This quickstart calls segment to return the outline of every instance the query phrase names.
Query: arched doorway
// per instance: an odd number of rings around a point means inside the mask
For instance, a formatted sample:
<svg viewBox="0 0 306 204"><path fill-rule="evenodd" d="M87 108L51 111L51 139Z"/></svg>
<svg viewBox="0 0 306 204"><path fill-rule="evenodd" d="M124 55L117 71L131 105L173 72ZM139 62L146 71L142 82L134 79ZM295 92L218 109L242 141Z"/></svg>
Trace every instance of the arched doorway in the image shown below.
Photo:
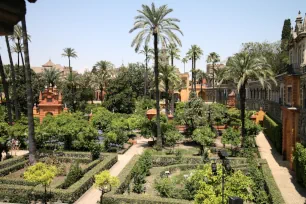
<svg viewBox="0 0 306 204"><path fill-rule="evenodd" d="M44 115L47 116L53 116L53 113L52 112L48 112Z"/></svg>
<svg viewBox="0 0 306 204"><path fill-rule="evenodd" d="M198 94L198 97L201 97L204 101L205 99L205 92L204 91L200 91Z"/></svg>

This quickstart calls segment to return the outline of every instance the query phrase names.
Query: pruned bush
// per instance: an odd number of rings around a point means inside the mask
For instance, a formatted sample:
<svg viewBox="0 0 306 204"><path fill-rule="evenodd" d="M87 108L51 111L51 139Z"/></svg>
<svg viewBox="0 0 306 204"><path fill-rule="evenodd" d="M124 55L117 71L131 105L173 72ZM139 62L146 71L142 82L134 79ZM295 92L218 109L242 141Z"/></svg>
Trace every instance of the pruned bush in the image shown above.
<svg viewBox="0 0 306 204"><path fill-rule="evenodd" d="M301 143L297 143L296 146L294 154L294 161L296 172L296 178L298 182L299 183L303 186L306 187L306 149Z"/></svg>
<svg viewBox="0 0 306 204"><path fill-rule="evenodd" d="M75 162L75 163L71 165L69 172L62 186L63 189L66 189L77 181L83 176L83 172L78 162Z"/></svg>

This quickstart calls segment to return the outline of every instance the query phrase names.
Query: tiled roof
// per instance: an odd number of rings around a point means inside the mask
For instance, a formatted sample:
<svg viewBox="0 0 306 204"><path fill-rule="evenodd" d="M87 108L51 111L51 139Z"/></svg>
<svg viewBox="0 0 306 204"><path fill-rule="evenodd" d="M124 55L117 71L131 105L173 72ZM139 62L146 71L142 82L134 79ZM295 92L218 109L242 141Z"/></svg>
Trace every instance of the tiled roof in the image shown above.
<svg viewBox="0 0 306 204"><path fill-rule="evenodd" d="M54 67L55 65L50 59L48 62L41 66L46 67Z"/></svg>

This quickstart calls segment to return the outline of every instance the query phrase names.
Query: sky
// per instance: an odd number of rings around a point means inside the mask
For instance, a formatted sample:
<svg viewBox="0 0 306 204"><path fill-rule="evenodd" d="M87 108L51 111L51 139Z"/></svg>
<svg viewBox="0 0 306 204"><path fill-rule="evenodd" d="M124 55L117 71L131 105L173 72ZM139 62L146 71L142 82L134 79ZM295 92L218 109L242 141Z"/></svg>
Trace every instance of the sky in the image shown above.
<svg viewBox="0 0 306 204"><path fill-rule="evenodd" d="M137 32L130 34L129 30L133 27L134 17L139 14L136 10L141 9L141 4L151 4L152 0L52 0L39 0L34 4L27 3L27 18L28 32L31 36L32 41L29 46L31 66L41 66L50 59L57 64L68 66L68 59L61 56L64 48L69 47L76 49L78 58L72 59L71 64L74 70L82 72L86 69L90 70L97 61L104 60L112 62L116 67L133 62L144 62L144 56L136 53L131 43ZM181 19L179 25L185 36L180 36L182 43L180 56L184 57L191 45L195 44L201 47L204 53L201 59L197 63L197 68L205 71L207 55L211 52L217 52L223 61L240 50L242 43L251 42L261 42L265 41L274 42L280 40L284 20L290 18L293 24L300 8L303 17L306 11L306 0L221 0L217 1L205 0L153 0L157 6L165 4L174 10L169 16ZM4 38L0 37L0 52L5 64L9 63ZM173 63L183 72L185 67L178 59ZM192 63L188 62L185 71L189 71ZM13 60L17 61L15 55Z"/></svg>

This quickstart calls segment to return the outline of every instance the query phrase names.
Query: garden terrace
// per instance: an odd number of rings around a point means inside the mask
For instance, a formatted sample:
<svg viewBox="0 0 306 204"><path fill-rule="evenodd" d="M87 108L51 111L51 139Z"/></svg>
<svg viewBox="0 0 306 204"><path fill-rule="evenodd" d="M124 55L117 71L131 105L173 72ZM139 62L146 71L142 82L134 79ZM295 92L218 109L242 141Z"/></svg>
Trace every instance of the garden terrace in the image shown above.
<svg viewBox="0 0 306 204"><path fill-rule="evenodd" d="M67 203L72 203L78 199L84 192L91 187L94 181L94 175L104 170L110 169L117 161L118 158L116 154L106 153L101 154L99 159L92 161L90 153L82 152L64 152L52 158L52 155L44 153L42 157L38 160L40 161L57 166L59 173L52 182L48 190L50 201L59 201ZM27 167L28 159L27 155L21 157L13 158L0 163L0 201L9 202L16 202L20 203L43 200L44 191L41 185L37 185L36 183L26 181L23 177L23 173ZM78 162L82 170L82 177L64 189L63 185L67 176L70 167L73 162Z"/></svg>
<svg viewBox="0 0 306 204"><path fill-rule="evenodd" d="M109 193L105 194L103 202L108 204L113 203L152 203L192 203L192 200L168 198L162 196L153 188L154 181L165 177L165 172L167 171L171 172L170 178L172 177L175 181L176 187L180 188L178 191L180 196L183 185L179 181L186 180L185 176L189 174L200 166L204 166L203 158L198 156L186 156L156 155L152 155L152 164L149 175L145 176L145 194L139 194L132 192L134 186L133 179L134 181L133 172L139 163L140 159L140 156L134 156L131 160L121 172L119 175L120 184ZM266 160L257 160L264 174L266 186L266 190L271 196L271 203L284 204L282 197L276 185L272 175L265 161ZM248 163L246 158L239 158L229 158L232 167L235 171L240 170L248 174Z"/></svg>

